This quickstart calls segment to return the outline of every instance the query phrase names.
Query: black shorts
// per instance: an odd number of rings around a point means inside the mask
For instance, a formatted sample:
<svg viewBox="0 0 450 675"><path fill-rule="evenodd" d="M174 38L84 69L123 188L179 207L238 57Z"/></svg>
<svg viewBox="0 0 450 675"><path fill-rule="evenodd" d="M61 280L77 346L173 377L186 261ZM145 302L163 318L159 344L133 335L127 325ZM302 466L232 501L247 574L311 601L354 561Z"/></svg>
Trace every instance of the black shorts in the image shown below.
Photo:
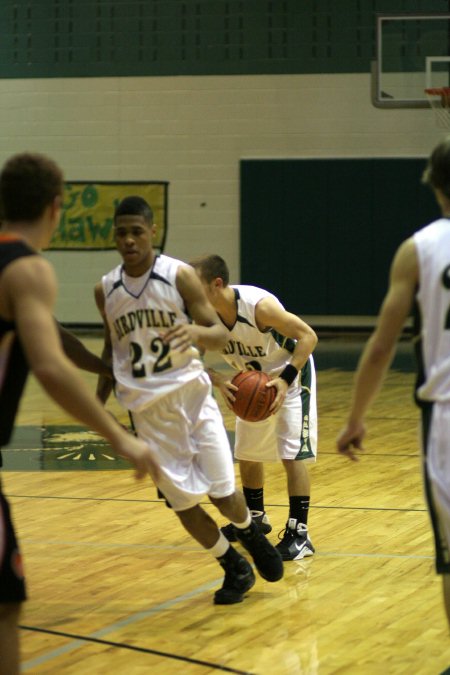
<svg viewBox="0 0 450 675"><path fill-rule="evenodd" d="M19 603L26 600L26 590L21 555L18 546L11 517L9 505L5 497L2 493L0 488L0 603Z"/></svg>

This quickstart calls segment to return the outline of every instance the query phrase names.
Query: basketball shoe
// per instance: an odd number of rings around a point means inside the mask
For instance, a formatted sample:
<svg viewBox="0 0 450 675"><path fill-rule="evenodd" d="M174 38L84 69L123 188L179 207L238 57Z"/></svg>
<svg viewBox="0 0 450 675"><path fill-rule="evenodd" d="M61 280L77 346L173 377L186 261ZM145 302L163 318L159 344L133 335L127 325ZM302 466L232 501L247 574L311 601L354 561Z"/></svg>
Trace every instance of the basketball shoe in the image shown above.
<svg viewBox="0 0 450 675"><path fill-rule="evenodd" d="M267 534L272 531L272 527L266 514L266 512L258 511L251 511L251 515L253 520L258 526L260 530L263 534ZM229 524L221 528L221 531L230 542L237 542L236 531L235 527L231 522Z"/></svg>
<svg viewBox="0 0 450 675"><path fill-rule="evenodd" d="M234 604L242 601L246 592L252 588L256 580L252 567L246 559L231 547L230 547L226 554L218 559L220 564L225 572L224 582L221 588L215 592L214 599L214 604Z"/></svg>
<svg viewBox="0 0 450 675"><path fill-rule="evenodd" d="M273 582L280 580L283 575L283 562L280 554L272 544L267 540L265 536L260 530L258 525L252 520L249 527L243 529L235 528L237 539L250 554L261 577L268 581Z"/></svg>
<svg viewBox="0 0 450 675"><path fill-rule="evenodd" d="M308 536L308 531L306 526L293 518L289 518L286 524L286 529L279 534L281 541L277 544L276 548L281 555L283 560L299 560L305 557L312 556L315 550Z"/></svg>

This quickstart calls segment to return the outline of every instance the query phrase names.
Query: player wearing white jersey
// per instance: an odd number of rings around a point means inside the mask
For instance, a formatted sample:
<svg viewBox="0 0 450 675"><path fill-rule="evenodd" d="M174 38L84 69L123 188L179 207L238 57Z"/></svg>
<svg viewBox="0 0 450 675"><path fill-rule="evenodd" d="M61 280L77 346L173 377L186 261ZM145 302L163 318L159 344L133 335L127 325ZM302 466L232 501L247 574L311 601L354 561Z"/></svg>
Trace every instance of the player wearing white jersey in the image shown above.
<svg viewBox="0 0 450 675"><path fill-rule="evenodd" d="M151 268L138 277L128 275L124 266L120 265L103 277L104 308L110 330L115 378L115 394L123 407L133 412L139 412L158 399L200 376L204 369L197 349L193 345L182 351L170 350L170 345L164 342L161 334L176 325L186 325L190 322L186 312L183 299L177 289L176 280L178 270L184 263L164 255L158 255L155 259Z"/></svg>
<svg viewBox="0 0 450 675"><path fill-rule="evenodd" d="M230 332L230 338L221 355L235 371L254 369L265 371L272 379L270 385L276 388L277 395L271 409L273 414L262 422L248 422L236 417L235 430L235 456L238 460L244 494L253 517L262 530L267 533L272 529L265 511L264 500L264 462L282 461L286 472L289 501L289 516L280 542L277 546L284 560L297 560L314 554L314 548L308 535L308 517L310 498L310 481L305 462L315 461L317 450L316 378L312 353L317 341L314 331L298 317L286 311L278 299L266 290L248 285L229 285L229 271L225 262L218 254L198 257L191 262L204 286L207 296ZM232 384L230 375L209 370L213 384L219 387L226 403L230 409L237 388ZM233 541L234 529L232 524L222 528L227 537Z"/></svg>
<svg viewBox="0 0 450 675"><path fill-rule="evenodd" d="M234 474L229 444L218 406L211 393L211 383L203 368L198 349L222 349L229 335L207 300L194 271L187 264L164 255L156 255L152 246L152 237L155 231L151 207L141 197L127 197L116 208L114 219L114 237L123 263L104 276L95 289L96 302L105 324L104 360L112 363L117 399L130 413L136 433L153 449L160 468L157 486L188 532L217 559L225 571L224 585L215 593L214 602L219 605L240 602L255 582L252 565L231 546L214 521L199 504L206 495L224 516L238 522L238 538L250 553L261 576L269 581L276 581L284 575L281 556L254 524L242 494L235 490ZM98 396L105 402L111 390L111 383L101 376L97 389Z"/></svg>
<svg viewBox="0 0 450 675"><path fill-rule="evenodd" d="M382 305L376 329L364 349L356 372L351 406L347 424L338 437L337 450L353 460L358 459L356 450L362 450L365 433L364 416L380 387L393 357L396 342L411 308L415 309L416 351L418 358L418 376L416 398L422 412L422 441L425 493L434 534L436 553L436 571L442 575L445 607L450 625L450 220L450 136L433 150L422 180L431 186L444 217L425 227L401 244L392 263L389 288Z"/></svg>

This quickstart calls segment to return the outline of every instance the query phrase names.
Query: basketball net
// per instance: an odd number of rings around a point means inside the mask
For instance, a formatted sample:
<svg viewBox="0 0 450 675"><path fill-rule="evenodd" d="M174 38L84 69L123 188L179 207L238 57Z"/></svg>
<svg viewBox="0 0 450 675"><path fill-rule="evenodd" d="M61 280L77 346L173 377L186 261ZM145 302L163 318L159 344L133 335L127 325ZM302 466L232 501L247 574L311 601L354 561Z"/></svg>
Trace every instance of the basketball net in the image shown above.
<svg viewBox="0 0 450 675"><path fill-rule="evenodd" d="M443 87L439 88L431 88L425 89L425 92L431 107L434 113L437 125L441 128L450 129L450 87Z"/></svg>

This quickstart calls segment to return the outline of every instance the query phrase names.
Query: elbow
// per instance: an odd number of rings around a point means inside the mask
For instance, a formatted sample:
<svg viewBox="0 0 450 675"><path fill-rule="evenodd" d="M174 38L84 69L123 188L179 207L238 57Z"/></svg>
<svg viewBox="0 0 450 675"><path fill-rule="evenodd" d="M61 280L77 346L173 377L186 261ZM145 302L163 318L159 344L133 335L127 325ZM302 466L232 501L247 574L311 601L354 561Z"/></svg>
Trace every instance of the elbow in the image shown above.
<svg viewBox="0 0 450 675"><path fill-rule="evenodd" d="M307 335L302 338L301 337L303 344L308 344L309 349L309 353L312 354L318 342L318 337L314 330L310 329L307 334Z"/></svg>

